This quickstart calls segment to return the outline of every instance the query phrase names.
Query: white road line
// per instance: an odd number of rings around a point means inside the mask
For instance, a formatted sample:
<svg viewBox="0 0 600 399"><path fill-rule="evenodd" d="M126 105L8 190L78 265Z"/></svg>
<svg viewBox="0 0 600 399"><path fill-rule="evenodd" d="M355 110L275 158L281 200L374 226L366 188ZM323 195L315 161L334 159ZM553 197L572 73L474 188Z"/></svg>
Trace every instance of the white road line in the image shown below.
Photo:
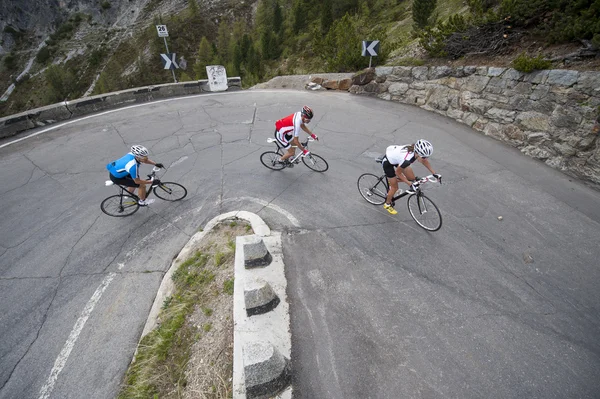
<svg viewBox="0 0 600 399"><path fill-rule="evenodd" d="M106 289L110 284L116 275L116 273L111 273L105 277L88 302L81 315L75 324L64 346L56 360L46 383L40 391L39 399L47 399L52 392L58 376L64 367L75 344L90 315Z"/></svg>
<svg viewBox="0 0 600 399"><path fill-rule="evenodd" d="M222 201L223 203L237 200L246 201L251 201L259 204L263 206L274 210L280 213L286 217L295 227L300 227L300 223L296 217L295 217L289 212L282 208L278 206L261 199L252 197L237 197L233 198L229 198Z"/></svg>
<svg viewBox="0 0 600 399"><path fill-rule="evenodd" d="M223 93L204 94L192 95L194 96L179 97L138 104L121 108L110 110L96 114L83 117L56 125L54 125L48 128L24 137L0 145L0 149L27 139L67 125L91 118L97 117L116 112L128 110L134 108L150 105L166 102L190 99L200 97L224 95L266 93L272 92L280 93L283 91L261 90L260 92L254 91L239 91Z"/></svg>

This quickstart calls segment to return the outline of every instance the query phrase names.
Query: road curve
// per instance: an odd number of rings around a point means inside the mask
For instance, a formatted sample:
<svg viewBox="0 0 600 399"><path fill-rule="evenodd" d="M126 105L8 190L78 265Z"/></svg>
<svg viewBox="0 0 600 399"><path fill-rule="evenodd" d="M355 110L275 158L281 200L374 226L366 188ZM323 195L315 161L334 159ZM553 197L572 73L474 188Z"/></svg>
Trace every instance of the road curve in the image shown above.
<svg viewBox="0 0 600 399"><path fill-rule="evenodd" d="M600 194L496 141L484 137L465 126L417 108L348 94L262 90L178 98L106 112L41 130L33 137L0 148L0 337L0 398L114 398L131 357L161 280L172 259L200 226L218 214L239 209L258 213L273 229L286 231L283 242L292 322L295 397L304 398L508 398L593 398L600 392L600 316L599 271ZM436 233L423 232L410 218L402 200L395 217L363 200L356 189L356 177L365 172L382 173L373 158L391 144L403 144L424 136L436 147L431 161L446 183L427 192L442 210L445 225ZM114 191L104 186L106 163L123 154L133 142L149 146L152 158L169 166L162 180L178 181L189 189L186 200L173 204L160 201L126 219L111 218L101 213L99 203ZM274 121L305 104L312 105L316 115L311 127L322 139L310 149L329 160L330 170L320 175L301 165L279 172L269 171L258 162L260 153L269 150Z"/></svg>

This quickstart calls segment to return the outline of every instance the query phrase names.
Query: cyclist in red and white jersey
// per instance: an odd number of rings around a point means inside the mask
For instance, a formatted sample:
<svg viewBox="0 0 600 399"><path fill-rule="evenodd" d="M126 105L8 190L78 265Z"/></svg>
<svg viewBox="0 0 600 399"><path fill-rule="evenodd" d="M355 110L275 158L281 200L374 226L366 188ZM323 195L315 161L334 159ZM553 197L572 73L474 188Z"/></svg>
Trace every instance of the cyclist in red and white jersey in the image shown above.
<svg viewBox="0 0 600 399"><path fill-rule="evenodd" d="M275 137L282 147L284 149L289 151L281 157L280 162L286 163L289 158L295 155L295 149L292 145L296 146L303 151L303 156L309 155L309 151L302 146L298 138L301 129L305 131L312 139L318 140L318 138L306 125L310 122L313 117L313 112L311 108L305 105L300 112L297 112L281 119L276 122Z"/></svg>
<svg viewBox="0 0 600 399"><path fill-rule="evenodd" d="M417 160L421 163L437 178L441 178L441 175L435 173L428 159L432 154L433 148L430 142L420 139L416 143L408 145L394 145L387 147L385 157L383 158L382 165L390 186L384 206L387 211L392 214L398 214L391 204L392 199L398 189L398 181L401 181L409 185L408 193L415 193L420 185L415 181L415 175L410 165Z"/></svg>

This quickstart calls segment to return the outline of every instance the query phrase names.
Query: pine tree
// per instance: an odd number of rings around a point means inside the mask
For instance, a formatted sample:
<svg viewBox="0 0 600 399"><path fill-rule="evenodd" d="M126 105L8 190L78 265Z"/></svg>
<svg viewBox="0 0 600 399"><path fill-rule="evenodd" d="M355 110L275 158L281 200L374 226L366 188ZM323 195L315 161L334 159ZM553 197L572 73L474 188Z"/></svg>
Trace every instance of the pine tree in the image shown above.
<svg viewBox="0 0 600 399"><path fill-rule="evenodd" d="M213 48L209 42L206 37L202 37L199 47L198 52L197 60L194 66L194 71L197 79L207 79L206 66L211 65L214 61L214 53Z"/></svg>
<svg viewBox="0 0 600 399"><path fill-rule="evenodd" d="M332 5L331 0L324 0L321 4L321 12L320 17L321 33L326 34L332 26L333 22Z"/></svg>
<svg viewBox="0 0 600 399"><path fill-rule="evenodd" d="M231 32L229 25L226 22L222 21L219 26L218 30L217 47L218 61L223 65L230 61L230 55L231 57L229 46L230 46Z"/></svg>
<svg viewBox="0 0 600 399"><path fill-rule="evenodd" d="M273 16L273 29L278 35L281 34L283 26L283 17L281 7L279 4L279 1L276 0L274 5Z"/></svg>
<svg viewBox="0 0 600 399"><path fill-rule="evenodd" d="M435 10L437 4L437 0L413 0L412 10L414 25L415 30L419 30L423 29L427 26L431 25L436 21L432 21L431 18Z"/></svg>

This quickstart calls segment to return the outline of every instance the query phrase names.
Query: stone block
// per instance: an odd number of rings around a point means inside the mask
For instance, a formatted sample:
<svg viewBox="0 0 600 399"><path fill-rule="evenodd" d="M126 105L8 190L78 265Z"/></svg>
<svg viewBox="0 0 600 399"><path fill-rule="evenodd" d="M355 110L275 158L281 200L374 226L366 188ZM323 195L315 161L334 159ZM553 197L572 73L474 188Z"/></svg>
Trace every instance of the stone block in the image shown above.
<svg viewBox="0 0 600 399"><path fill-rule="evenodd" d="M411 78L412 76L412 67L401 66L399 67L394 67L393 70L392 75L398 78Z"/></svg>
<svg viewBox="0 0 600 399"><path fill-rule="evenodd" d="M551 123L555 126L561 128L576 129L583 119L582 115L578 111L574 109L561 106L557 106L551 116Z"/></svg>
<svg viewBox="0 0 600 399"><path fill-rule="evenodd" d="M366 68L366 69L360 72L359 72L352 77L352 84L355 85L365 85L369 83L373 80L374 80L376 76L374 68Z"/></svg>
<svg viewBox="0 0 600 399"><path fill-rule="evenodd" d="M325 80L325 79L321 77L313 77L310 81L313 83L320 85L324 85L323 84Z"/></svg>
<svg viewBox="0 0 600 399"><path fill-rule="evenodd" d="M490 78L486 76L472 75L465 78L461 85L461 89L477 93L481 93L486 87L490 80Z"/></svg>
<svg viewBox="0 0 600 399"><path fill-rule="evenodd" d="M244 248L244 262L245 268L249 268L267 266L271 263L272 259L271 255L267 249L263 241L262 237L254 236L249 242L245 243Z"/></svg>
<svg viewBox="0 0 600 399"><path fill-rule="evenodd" d="M545 98L548 94L550 90L550 86L541 84L534 87L533 91L529 97L532 100L539 100Z"/></svg>
<svg viewBox="0 0 600 399"><path fill-rule="evenodd" d="M451 70L450 76L457 78L462 78L475 74L477 70L477 67L471 66L459 66Z"/></svg>
<svg viewBox="0 0 600 399"><path fill-rule="evenodd" d="M485 114L486 117L491 120L502 123L512 123L514 120L516 115L516 111L509 110L492 107Z"/></svg>
<svg viewBox="0 0 600 399"><path fill-rule="evenodd" d="M458 109L453 108L449 108L446 113L447 116L455 120L462 120L465 113L462 111Z"/></svg>
<svg viewBox="0 0 600 399"><path fill-rule="evenodd" d="M600 97L600 72L596 71L587 71L583 72L580 72L576 86L578 90L589 95Z"/></svg>
<svg viewBox="0 0 600 399"><path fill-rule="evenodd" d="M412 70L412 75L414 79L419 80L427 80L428 70L429 68L425 66L422 66L418 67L414 67Z"/></svg>
<svg viewBox="0 0 600 399"><path fill-rule="evenodd" d="M503 78L506 79L518 81L522 79L523 78L525 74L512 68L508 68L503 75Z"/></svg>
<svg viewBox="0 0 600 399"><path fill-rule="evenodd" d="M498 77L502 75L506 70L506 68L494 67L489 67L488 70L487 76L492 77Z"/></svg>
<svg viewBox="0 0 600 399"><path fill-rule="evenodd" d="M577 151L576 149L565 143L555 143L554 142L553 147L559 154L566 156L572 156L576 155Z"/></svg>
<svg viewBox="0 0 600 399"><path fill-rule="evenodd" d="M547 115L537 112L529 111L531 112L524 112L517 115L515 122L528 130L539 131L543 131L548 132L550 129L549 119Z"/></svg>
<svg viewBox="0 0 600 399"><path fill-rule="evenodd" d="M488 68L486 67L476 67L476 75L483 76L487 76L488 74Z"/></svg>
<svg viewBox="0 0 600 399"><path fill-rule="evenodd" d="M579 75L579 71L567 70L550 70L548 76L547 80L547 84L551 85L564 86L569 87L573 85L577 82Z"/></svg>
<svg viewBox="0 0 600 399"><path fill-rule="evenodd" d="M505 140L506 138L502 132L502 125L497 123L490 122L484 127L483 131L485 135L493 137L499 140Z"/></svg>
<svg viewBox="0 0 600 399"><path fill-rule="evenodd" d="M501 127L501 133L507 138L516 142L519 146L525 143L527 139L527 135L519 128L515 125L511 124L506 124Z"/></svg>
<svg viewBox="0 0 600 399"><path fill-rule="evenodd" d="M352 80L349 78L344 78L346 79L342 79L339 81L338 88L340 90L348 90L352 85Z"/></svg>
<svg viewBox="0 0 600 399"><path fill-rule="evenodd" d="M392 83L388 88L388 92L392 95L394 96L403 94L407 92L409 88L409 85L405 83L395 82L397 83Z"/></svg>
<svg viewBox="0 0 600 399"><path fill-rule="evenodd" d="M379 76L383 76L390 75L393 73L394 67L388 67L382 66L380 67L375 67L375 73Z"/></svg>
<svg viewBox="0 0 600 399"><path fill-rule="evenodd" d="M243 360L246 391L246 398L266 399L274 396L288 386L291 382L291 373L289 360L282 355L273 345L267 342L253 342L243 345Z"/></svg>
<svg viewBox="0 0 600 399"><path fill-rule="evenodd" d="M531 157L544 161L548 159L554 155L550 152L544 149L537 146L526 146L521 149L521 152Z"/></svg>
<svg viewBox="0 0 600 399"><path fill-rule="evenodd" d="M549 74L549 70L544 70L540 71L534 71L530 73L523 76L523 81L529 82L535 84L545 84Z"/></svg>
<svg viewBox="0 0 600 399"><path fill-rule="evenodd" d="M437 67L433 67L429 70L428 79L430 80L434 80L446 77L451 75L453 71L453 69L447 66L435 66Z"/></svg>
<svg viewBox="0 0 600 399"><path fill-rule="evenodd" d="M253 280L247 280L244 290L244 297L247 316L251 316L265 313L275 309L280 302L280 300L268 282L261 279L257 279Z"/></svg>
<svg viewBox="0 0 600 399"><path fill-rule="evenodd" d="M533 90L533 86L531 83L527 82L520 82L515 86L514 91L517 93L523 95L528 95L532 94Z"/></svg>
<svg viewBox="0 0 600 399"><path fill-rule="evenodd" d="M475 98L464 102L463 105L465 105L469 108L467 110L481 115L485 114L488 110L494 107L494 103L490 101L483 99L479 99Z"/></svg>
<svg viewBox="0 0 600 399"><path fill-rule="evenodd" d="M336 80L327 80L322 83L322 87L323 87L330 90L337 90L339 87L339 82Z"/></svg>

